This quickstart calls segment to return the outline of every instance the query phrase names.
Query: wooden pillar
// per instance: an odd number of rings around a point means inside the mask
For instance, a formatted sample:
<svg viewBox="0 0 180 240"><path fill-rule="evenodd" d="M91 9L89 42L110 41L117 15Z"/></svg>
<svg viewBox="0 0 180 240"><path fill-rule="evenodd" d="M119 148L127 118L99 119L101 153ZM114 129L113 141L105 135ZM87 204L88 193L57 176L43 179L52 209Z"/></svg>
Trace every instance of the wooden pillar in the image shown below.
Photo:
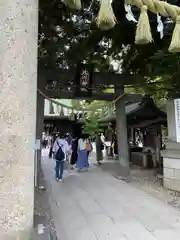
<svg viewBox="0 0 180 240"><path fill-rule="evenodd" d="M115 105L116 107L116 122L117 134L118 152L119 161L122 169L121 174L122 176L127 177L128 177L130 173L129 164L129 149L128 145L127 128L127 123L125 109L125 103L122 96L122 98L117 101ZM120 95L124 93L124 88L120 88L122 89L116 89L116 93L117 93Z"/></svg>

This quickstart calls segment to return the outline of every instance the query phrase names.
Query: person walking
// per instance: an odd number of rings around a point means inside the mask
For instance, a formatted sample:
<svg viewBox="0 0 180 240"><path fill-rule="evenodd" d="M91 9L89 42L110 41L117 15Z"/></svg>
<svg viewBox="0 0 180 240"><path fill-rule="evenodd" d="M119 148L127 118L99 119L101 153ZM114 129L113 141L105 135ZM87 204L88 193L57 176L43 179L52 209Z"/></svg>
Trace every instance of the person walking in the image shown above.
<svg viewBox="0 0 180 240"><path fill-rule="evenodd" d="M99 134L101 133L97 134L96 139L96 156L97 164L100 165L101 165L101 161L103 160L103 152L102 152L104 149L104 145L101 139L101 134Z"/></svg>
<svg viewBox="0 0 180 240"><path fill-rule="evenodd" d="M46 141L45 140L46 136L44 131L42 134L42 147L45 148L46 146Z"/></svg>
<svg viewBox="0 0 180 240"><path fill-rule="evenodd" d="M52 158L53 153L52 149L53 151L54 140L55 142L55 136L51 135L51 139L49 151L49 158Z"/></svg>
<svg viewBox="0 0 180 240"><path fill-rule="evenodd" d="M44 145L44 149L46 149L48 145L48 137L47 133L44 133L43 137L44 141L43 139L44 144L42 145Z"/></svg>
<svg viewBox="0 0 180 240"><path fill-rule="evenodd" d="M102 146L101 144L102 148L101 146L102 150L102 156L104 160L106 150L106 146L105 137L103 133L101 133L101 137L100 135Z"/></svg>
<svg viewBox="0 0 180 240"><path fill-rule="evenodd" d="M66 139L69 145L71 146L72 144L73 139L70 133L67 133L66 135Z"/></svg>
<svg viewBox="0 0 180 240"><path fill-rule="evenodd" d="M78 138L74 138L76 139L73 139L72 144L72 151L70 163L71 165L71 169L73 170L74 169L74 165L75 165L77 161L78 155L77 150L78 152Z"/></svg>
<svg viewBox="0 0 180 240"><path fill-rule="evenodd" d="M59 134L59 135L55 141L53 147L52 151L54 156L54 158L56 161L55 172L55 176L57 181L62 181L64 169L64 162L66 161L66 157L69 153L70 151L70 147L68 143L65 139L64 137Z"/></svg>
<svg viewBox="0 0 180 240"><path fill-rule="evenodd" d="M88 156L86 146L87 148L87 138L86 140L85 136L84 136L78 140L78 156L76 166L76 167L80 172L83 169L88 169L89 166L88 161Z"/></svg>
<svg viewBox="0 0 180 240"><path fill-rule="evenodd" d="M92 144L90 138L88 138L86 143L86 147L88 159L88 166L90 166L89 161L89 155L92 151L93 149Z"/></svg>

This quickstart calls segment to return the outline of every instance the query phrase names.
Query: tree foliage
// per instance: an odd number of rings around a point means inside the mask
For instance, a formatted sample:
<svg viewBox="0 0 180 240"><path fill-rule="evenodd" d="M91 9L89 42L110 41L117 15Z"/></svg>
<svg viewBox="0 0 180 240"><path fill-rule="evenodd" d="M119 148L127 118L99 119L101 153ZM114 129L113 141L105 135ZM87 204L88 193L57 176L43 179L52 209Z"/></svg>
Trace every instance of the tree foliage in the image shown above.
<svg viewBox="0 0 180 240"><path fill-rule="evenodd" d="M150 13L150 22L153 33L154 43L144 46L139 46L134 44L134 39L136 24L126 20L124 6L124 1L113 0L113 8L118 21L117 25L112 29L108 31L101 31L96 26L95 21L99 8L99 1L93 1L91 6L91 2L84 0L82 3L82 10L78 11L73 11L68 8L59 0L39 0L39 44L38 52L39 62L39 67L51 68L53 70L54 68L67 69L76 67L77 63L82 61L88 64L93 64L95 70L104 71L117 71L128 74L137 73L147 76L144 81L144 85L136 86L132 91L137 92L141 92L145 94L153 95L158 104L162 104L166 98L179 96L180 92L180 69L179 64L180 58L179 54L176 54L167 52L171 34L173 25L166 22L164 18L164 38L160 39L157 27L156 15ZM133 6L133 12L137 20L139 16L139 9ZM177 0L170 0L173 4L177 4ZM92 111L97 103L93 103L92 107ZM114 62L119 67L114 68Z"/></svg>
<svg viewBox="0 0 180 240"><path fill-rule="evenodd" d="M102 132L102 129L100 124L99 121L105 114L109 103L108 103L104 101L94 101L88 102L90 101L73 100L72 102L73 107L78 108L82 107L81 108L83 113L84 108L89 110L84 112L86 113L84 114L82 114L82 118L81 121L83 121L83 132L87 134L91 137L93 137L98 133Z"/></svg>
<svg viewBox="0 0 180 240"><path fill-rule="evenodd" d="M127 94L128 93L136 93L144 95L147 95L152 97L154 101L162 110L165 109L166 102L168 98L168 92L164 87L164 83L160 76L156 78L153 78L153 83L151 84L146 84L139 86L128 88L125 90Z"/></svg>
<svg viewBox="0 0 180 240"><path fill-rule="evenodd" d="M163 50L157 52L149 59L148 63L149 71L153 74L151 75L156 75L161 76L161 83L159 87L158 91L162 90L167 93L166 94L168 98L180 97L180 55L177 53L170 53L163 49Z"/></svg>
<svg viewBox="0 0 180 240"><path fill-rule="evenodd" d="M165 48L154 53L146 62L147 77L143 85L139 86L136 86L136 88L130 89L128 90L132 92L137 92L153 96L153 97L156 102L160 107L164 107L166 100L170 98L175 98L180 96L180 57L178 53L169 53Z"/></svg>
<svg viewBox="0 0 180 240"><path fill-rule="evenodd" d="M84 119L83 132L87 134L91 137L93 137L97 135L98 133L102 132L101 125L100 127L99 120L100 120L97 114L96 114L89 116L90 117Z"/></svg>
<svg viewBox="0 0 180 240"><path fill-rule="evenodd" d="M69 68L74 66L80 61L84 61L94 63L98 66L107 67L107 61L106 56L110 54L108 54L109 49L112 45L110 41L111 37L110 31L108 32L99 31L95 24L94 20L99 6L99 2L94 1L90 10L89 9L90 1L83 1L82 11L73 11L68 8L59 0L49 1L51 0L40 0L39 25L39 65L44 67L53 68Z"/></svg>
<svg viewBox="0 0 180 240"><path fill-rule="evenodd" d="M59 0L39 0L39 65L42 66L52 68L68 68L76 66L77 62L81 61L85 61L88 63L93 63L97 69L106 70L113 70L109 63L109 57L115 60L123 60L123 68L127 68L129 71L139 69L144 59L151 55L166 42L169 38L167 34L161 41L157 29L156 14L150 14L150 21L154 39L156 44L152 44L147 47L138 46L134 44L134 38L136 26L136 23L130 22L126 19L126 13L124 9L124 1L113 0L113 8L118 22L114 28L108 31L102 31L97 28L95 21L100 5L100 1L82 1L82 10L78 11L73 11L68 8ZM132 8L136 19L138 19L140 12L138 8L134 7ZM124 47L128 47L128 51L123 52ZM166 34L167 28L165 23L164 28Z"/></svg>

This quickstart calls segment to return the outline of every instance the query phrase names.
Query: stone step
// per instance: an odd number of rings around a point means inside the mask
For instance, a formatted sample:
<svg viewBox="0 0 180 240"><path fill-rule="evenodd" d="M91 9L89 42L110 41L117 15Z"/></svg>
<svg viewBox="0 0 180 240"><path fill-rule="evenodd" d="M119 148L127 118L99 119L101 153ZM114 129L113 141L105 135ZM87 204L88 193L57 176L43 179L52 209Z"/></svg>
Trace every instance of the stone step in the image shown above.
<svg viewBox="0 0 180 240"><path fill-rule="evenodd" d="M180 143L173 141L167 141L166 148L167 149L175 150L179 150L180 152Z"/></svg>

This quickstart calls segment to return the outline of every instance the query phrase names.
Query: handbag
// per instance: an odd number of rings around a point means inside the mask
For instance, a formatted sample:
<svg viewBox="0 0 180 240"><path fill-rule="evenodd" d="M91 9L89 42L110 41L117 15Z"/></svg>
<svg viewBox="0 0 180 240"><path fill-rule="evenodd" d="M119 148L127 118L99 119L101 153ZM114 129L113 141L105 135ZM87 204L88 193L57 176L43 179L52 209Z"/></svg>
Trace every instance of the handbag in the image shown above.
<svg viewBox="0 0 180 240"><path fill-rule="evenodd" d="M92 144L88 142L86 144L86 150L89 152L93 151L92 150Z"/></svg>

